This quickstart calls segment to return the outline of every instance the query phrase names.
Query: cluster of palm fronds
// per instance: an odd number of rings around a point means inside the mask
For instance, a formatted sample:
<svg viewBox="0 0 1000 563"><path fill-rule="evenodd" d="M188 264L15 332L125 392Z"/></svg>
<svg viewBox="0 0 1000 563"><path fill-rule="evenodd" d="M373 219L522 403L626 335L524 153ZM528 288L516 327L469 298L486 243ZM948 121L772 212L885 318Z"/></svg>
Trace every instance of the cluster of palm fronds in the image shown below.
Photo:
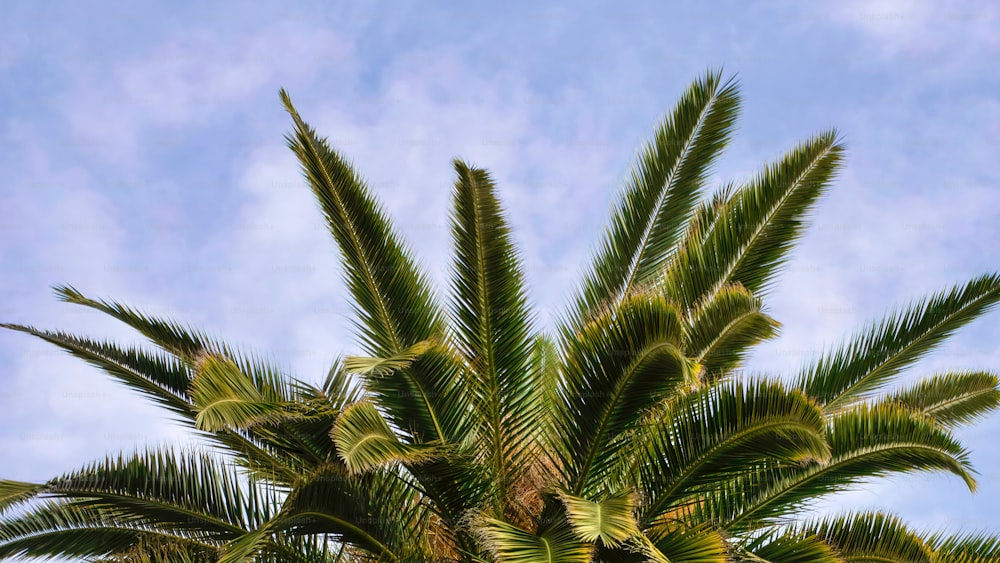
<svg viewBox="0 0 1000 563"><path fill-rule="evenodd" d="M816 202L833 178L843 154L835 132L820 133L746 181L705 193L713 165L730 139L740 106L737 84L713 72L691 85L638 157L579 292L551 333L540 329L529 310L522 267L489 173L457 161L451 229L455 250L448 306L443 306L359 174L302 120L282 92L295 128L288 138L342 254L363 354L339 359L321 385L308 384L200 332L116 302L90 299L69 286L57 289L63 300L95 309L126 323L153 342L155 349L129 347L18 325L4 326L40 337L83 359L162 406L216 448L205 452L149 451L109 458L41 484L0 481L0 557L51 556L101 561L243 561L688 562L1000 562L1000 542L995 536L915 532L894 516L871 511L812 519L807 511L817 500L875 477L923 471L951 472L975 489L968 453L951 433L1000 404L997 375L984 372L942 373L905 388L889 387L898 375L1000 299L1000 276L987 275L896 309L786 378L743 375L742 364L752 347L778 333L762 302Z"/></svg>

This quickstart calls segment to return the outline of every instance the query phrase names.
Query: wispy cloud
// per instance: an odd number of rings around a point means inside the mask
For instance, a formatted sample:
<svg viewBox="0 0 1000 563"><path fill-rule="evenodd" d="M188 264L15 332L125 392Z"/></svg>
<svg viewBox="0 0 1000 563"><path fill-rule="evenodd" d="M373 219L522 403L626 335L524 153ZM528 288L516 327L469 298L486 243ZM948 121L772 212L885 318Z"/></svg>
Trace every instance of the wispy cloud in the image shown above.
<svg viewBox="0 0 1000 563"><path fill-rule="evenodd" d="M1000 12L995 4L971 1L937 3L918 0L853 0L832 5L829 12L834 20L855 28L877 43L879 56L890 58L901 57L933 63L936 68L951 71L966 69L981 64L984 49L995 53L1000 46L995 30L1000 20Z"/></svg>
<svg viewBox="0 0 1000 563"><path fill-rule="evenodd" d="M60 103L75 141L82 147L118 166L126 166L137 157L136 150L156 145L149 136L161 136L186 126L206 128L236 117L247 119L251 113L245 104L250 100L259 100L263 92L273 96L277 84L291 87L312 81L317 67L327 70L345 66L352 62L350 45L329 30L312 26L279 23L258 31L220 34L218 30L198 26L179 33L167 43L125 54L119 59L96 59L75 65L71 73L73 82Z"/></svg>

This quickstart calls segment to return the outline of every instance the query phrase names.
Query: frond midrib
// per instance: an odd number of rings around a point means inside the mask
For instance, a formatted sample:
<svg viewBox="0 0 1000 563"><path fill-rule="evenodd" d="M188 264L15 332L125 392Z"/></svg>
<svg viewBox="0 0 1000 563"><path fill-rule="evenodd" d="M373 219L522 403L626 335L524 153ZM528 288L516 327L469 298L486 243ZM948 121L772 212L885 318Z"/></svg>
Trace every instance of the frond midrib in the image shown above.
<svg viewBox="0 0 1000 563"><path fill-rule="evenodd" d="M961 403L985 395L987 395L998 392L996 388L990 387L977 390L971 393L965 393L947 400L939 402L928 408L919 410L922 414L933 417L935 413Z"/></svg>
<svg viewBox="0 0 1000 563"><path fill-rule="evenodd" d="M485 245L482 203L479 183L470 169L466 170L466 180L469 184L473 211L475 215L474 223L476 231L475 236L476 242L475 249L477 264L476 273L479 289L479 335L485 357L486 376L490 379L490 393L491 399L489 403L493 443L494 479L498 478L503 474L505 452L501 430L502 425L500 411L500 385L495 363L493 335L489 301L490 291L486 271ZM494 500L495 508L499 513L501 502L500 496L496 495Z"/></svg>
<svg viewBox="0 0 1000 563"><path fill-rule="evenodd" d="M664 183L665 187L657 198L654 209L639 241L639 251L630 263L628 272L621 289L616 295L615 302L619 301L629 294L642 261L648 249L648 242L654 232L660 211L671 193L670 188L674 181L677 173L682 167L689 152L694 139L701 130L708 114L719 98L718 89L714 88L711 96L700 112L695 125L686 139L674 166L670 170Z"/></svg>

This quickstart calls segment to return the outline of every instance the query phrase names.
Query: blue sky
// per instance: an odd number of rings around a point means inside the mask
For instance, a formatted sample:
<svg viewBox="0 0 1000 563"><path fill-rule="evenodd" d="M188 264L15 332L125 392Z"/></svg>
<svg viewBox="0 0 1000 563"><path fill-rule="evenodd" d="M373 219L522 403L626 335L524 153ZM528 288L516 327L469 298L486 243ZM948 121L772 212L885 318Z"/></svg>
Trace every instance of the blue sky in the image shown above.
<svg viewBox="0 0 1000 563"><path fill-rule="evenodd" d="M543 323L557 313L598 235L633 154L686 85L710 66L739 75L745 102L738 136L717 170L718 181L745 176L812 133L837 126L850 146L846 166L768 302L772 314L783 323L782 336L756 352L750 367L770 373L786 373L887 307L1000 267L1000 77L993 64L1000 59L1000 10L986 3L931 4L888 0L805 6L803 2L634 3L426 2L364 3L159 3L7 3L0 28L0 209L0 320L134 341L132 333L94 314L54 301L49 286L63 282L185 321L272 356L303 379L318 380L337 354L352 351L349 310L332 244L282 137L290 125L276 97L279 86L288 88L302 115L356 161L442 289L448 263L447 206L454 155L493 170L523 247L532 293ZM187 440L153 408L82 363L23 335L0 333L0 475L38 481L113 451ZM827 508L883 506L926 528L1000 529L1000 412L961 434L980 473L980 492L972 496L956 477L927 476L879 481L828 501ZM910 374L914 377L947 369L1000 368L1000 310L968 327Z"/></svg>

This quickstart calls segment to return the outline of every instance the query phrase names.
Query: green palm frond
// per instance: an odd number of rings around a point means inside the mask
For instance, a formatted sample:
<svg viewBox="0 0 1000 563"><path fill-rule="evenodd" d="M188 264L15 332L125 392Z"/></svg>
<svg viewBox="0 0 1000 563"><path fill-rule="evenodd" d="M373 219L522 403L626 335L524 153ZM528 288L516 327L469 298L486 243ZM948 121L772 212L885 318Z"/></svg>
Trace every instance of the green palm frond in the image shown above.
<svg viewBox="0 0 1000 563"><path fill-rule="evenodd" d="M433 444L424 444L410 445L400 442L397 436L371 403L364 401L353 404L340 413L331 431L331 435L340 457L349 471L353 473L365 472L384 467L395 461L404 461L410 464L416 463L434 456Z"/></svg>
<svg viewBox="0 0 1000 563"><path fill-rule="evenodd" d="M173 543L183 544L201 553L211 553L215 546L197 539L148 528L113 509L85 504L48 501L35 507L28 513L4 519L0 524L0 559L25 557L40 558L97 558L128 551L140 542L154 538Z"/></svg>
<svg viewBox="0 0 1000 563"><path fill-rule="evenodd" d="M861 512L829 517L802 525L797 529L802 533L815 535L834 548L839 556L845 561L886 561L916 563L931 563L936 561L930 548L919 535L908 529L898 517L877 512Z"/></svg>
<svg viewBox="0 0 1000 563"><path fill-rule="evenodd" d="M739 284L731 284L723 287L708 300L698 304L690 316L686 347L687 354L702 366L702 379L710 382L739 367L753 345L776 336L778 323L763 311L763 302Z"/></svg>
<svg viewBox="0 0 1000 563"><path fill-rule="evenodd" d="M403 426L401 433L382 418L383 410L369 405L339 420L330 434L338 446L338 454L354 472L363 472L394 462L400 462L420 483L422 490L435 501L435 507L448 522L457 523L467 513L475 508L489 486L489 482L469 454L469 448L456 442L425 439L414 425ZM362 372L367 389L375 388L401 371L415 369L413 363L421 363L420 368L455 374L455 368L460 364L453 349L434 340L419 342L388 358L370 358L348 357L343 364L346 371ZM402 403L417 401L432 409L433 394L417 386L415 391L394 396L382 394L379 406L384 406L386 401ZM471 418L467 409L449 412L451 419L462 419L451 427L463 429L457 434L467 437ZM460 448L464 453L454 455Z"/></svg>
<svg viewBox="0 0 1000 563"><path fill-rule="evenodd" d="M337 456L336 449L330 438L330 431L339 413L354 403L363 400L365 389L344 368L343 363L338 359L332 366L322 384L318 386L298 381L293 384L296 398L284 416L272 417L271 424L254 426L251 430L255 436L261 436L268 444L293 454L297 459L304 461L309 468L314 469L320 465L333 461Z"/></svg>
<svg viewBox="0 0 1000 563"><path fill-rule="evenodd" d="M319 401L330 405L332 410L339 411L364 397L366 390L360 382L353 378L341 359L337 358L333 363L322 383L318 388L311 385L298 382L299 391L306 401Z"/></svg>
<svg viewBox="0 0 1000 563"><path fill-rule="evenodd" d="M271 520L228 542L219 558L217 563L255 563L259 561L261 552L273 545L273 535L277 521Z"/></svg>
<svg viewBox="0 0 1000 563"><path fill-rule="evenodd" d="M392 355L411 345L430 338L441 329L442 318L425 275L419 271L409 251L394 230L365 182L346 159L336 151L301 118L286 92L281 90L281 99L294 123L294 131L287 136L288 145L299 158L306 180L316 196L331 232L340 248L349 286L354 296L362 344L373 356L380 357Z"/></svg>
<svg viewBox="0 0 1000 563"><path fill-rule="evenodd" d="M740 186L733 181L729 181L715 190L710 198L706 198L698 204L678 246L677 252L684 252L688 248L697 248L703 245L710 234L717 220L726 212L727 206Z"/></svg>
<svg viewBox="0 0 1000 563"><path fill-rule="evenodd" d="M434 456L418 457L416 463L407 464L407 469L419 483L419 487L438 517L454 530L459 542L466 544L466 549L475 540L467 526L470 516L478 511L494 507L491 493L497 486L491 481L490 468L481 462L486 457L479 444L471 443L466 445L444 444L433 444Z"/></svg>
<svg viewBox="0 0 1000 563"><path fill-rule="evenodd" d="M88 298L71 286L59 286L54 289L61 300L93 309L108 315L131 327L162 349L174 356L189 368L194 369L205 356L213 355L224 356L236 363L240 370L254 378L259 386L272 387L281 391L291 401L295 384L284 372L269 362L253 354L248 354L192 328L184 326L175 321L141 312L134 308L116 301ZM149 361L150 354L144 352L139 360L143 363L133 368L137 371L149 370L148 376L156 376L155 382L179 395L186 397L192 374L172 365L167 369L160 368L160 373L146 365ZM120 351L109 350L115 347L111 344L91 343L83 339L75 338L77 347L83 346L93 352L95 347L100 347L118 357L122 355ZM65 336L74 337L60 333L33 334L77 354L74 350L67 347L70 343L51 340L52 337ZM7 327L21 330L26 327L11 325ZM112 373L117 379L122 376ZM156 361L158 355L151 358Z"/></svg>
<svg viewBox="0 0 1000 563"><path fill-rule="evenodd" d="M273 523L273 528L288 536L305 536L326 535L337 541L350 545L371 557L389 561L428 560L428 538L423 535L429 515L426 505L421 502L419 493L413 482L397 474L376 471L358 475L350 474L344 466L328 465L303 478L302 482L291 492L281 509L281 516Z"/></svg>
<svg viewBox="0 0 1000 563"><path fill-rule="evenodd" d="M773 529L754 538L742 549L747 561L757 563L845 563L845 559L841 557L832 545L816 534L786 529Z"/></svg>
<svg viewBox="0 0 1000 563"><path fill-rule="evenodd" d="M151 450L102 460L88 465L79 470L48 481L30 496L21 498L22 504L36 498L53 498L105 509L131 521L172 531L195 532L204 538L227 540L257 526L268 518L277 501L276 492L257 486L248 486L234 467L210 455L204 454Z"/></svg>
<svg viewBox="0 0 1000 563"><path fill-rule="evenodd" d="M228 428L233 429L245 430L263 422L276 420L284 417L291 406L278 390L259 386L252 378L243 373L235 363L227 358L216 356L207 356L200 361L196 375L193 379L190 393L197 411L196 423L199 429L211 432Z"/></svg>
<svg viewBox="0 0 1000 563"><path fill-rule="evenodd" d="M767 467L755 474L734 479L723 488L709 493L702 517L724 522L727 529L742 530L753 528L757 524L788 517L828 494L846 490L864 481L897 473L925 471L945 471L960 477L971 490L975 491L976 483L967 450L947 431L929 419L917 416L907 409L898 405L884 404L876 406L857 406L834 417L828 423L827 438L832 454L827 462L804 465L779 465Z"/></svg>
<svg viewBox="0 0 1000 563"><path fill-rule="evenodd" d="M54 291L59 299L65 302L84 306L104 313L130 326L167 351L181 358L193 361L204 352L218 352L223 350L215 349L215 343L202 334L176 322L143 313L129 306L116 301L89 298L73 287L68 285L54 287Z"/></svg>
<svg viewBox="0 0 1000 563"><path fill-rule="evenodd" d="M497 484L513 481L531 463L535 448L533 435L542 404L535 389L537 364L531 363L533 347L531 317L528 311L524 278L519 256L514 248L507 219L496 197L494 183L487 172L457 160L453 163L458 177L455 186L451 225L455 254L451 287L454 295L453 325L458 343L470 371L468 380L481 440L488 452L491 480ZM497 515L500 515L502 492L493 495Z"/></svg>
<svg viewBox="0 0 1000 563"><path fill-rule="evenodd" d="M562 385L562 368L563 364L558 346L555 340L545 333L536 335L532 351L532 363L535 367L536 381L532 388L541 406L536 427L537 436L544 446L542 454L550 463L556 463L557 456L553 454L558 445L552 442L556 434L556 425L557 413L563 404L559 389Z"/></svg>
<svg viewBox="0 0 1000 563"><path fill-rule="evenodd" d="M388 376L400 370L408 368L420 357L429 351L435 344L433 340L424 340L406 348L390 356L382 358L373 358L357 356L349 356L344 359L343 364L345 372L367 376L378 377Z"/></svg>
<svg viewBox="0 0 1000 563"><path fill-rule="evenodd" d="M645 285L660 273L684 230L714 163L728 142L739 112L740 100L737 85L733 79L723 80L721 73L712 71L691 85L671 112L659 125L652 140L641 152L630 174L593 263L585 276L573 316L579 322L607 307L613 307L633 289Z"/></svg>
<svg viewBox="0 0 1000 563"><path fill-rule="evenodd" d="M634 513L636 506L634 494L627 490L594 501L566 494L558 495L565 508L567 520L578 538L584 542L600 544L609 547L616 547L640 534Z"/></svg>
<svg viewBox="0 0 1000 563"><path fill-rule="evenodd" d="M711 388L686 395L672 403L652 420L637 442L639 449L633 462L639 485L646 498L642 511L644 522L653 520L674 506L682 506L694 491L708 490L744 473L761 459L776 459L793 464L826 461L831 455L824 433L825 425L821 411L800 392L788 389L780 383L759 380L749 382L727 381Z"/></svg>
<svg viewBox="0 0 1000 563"><path fill-rule="evenodd" d="M564 362L562 384L559 394L563 402L557 414L557 429L567 491L578 495L590 491L590 486L601 482L600 476L609 470L623 445L616 438L636 423L648 408L694 382L696 369L681 351L683 329L680 314L674 306L660 295L641 293L628 297L616 311L603 313L583 327L578 334L563 334Z"/></svg>
<svg viewBox="0 0 1000 563"><path fill-rule="evenodd" d="M52 344L104 371L122 383L176 414L186 417L191 417L190 399L187 394L192 375L188 367L178 360L165 354L146 351L134 347L122 348L113 343L90 340L59 331L46 331L23 325L3 324L1 327L32 335Z"/></svg>
<svg viewBox="0 0 1000 563"><path fill-rule="evenodd" d="M101 369L130 388L150 398L156 403L164 407L193 429L197 428L195 423L197 412L189 393L194 370L182 361L162 353L152 352L133 347L122 348L112 343L96 341L60 332L44 331L20 325L1 325L7 328L30 334L55 345ZM294 474L287 470L289 459L261 440L259 436L251 436L241 433L224 430L219 432L203 432L203 436L240 455L248 467L279 479L287 480L294 479ZM243 365L251 365L253 361L244 361ZM263 380L271 380L274 376L269 376Z"/></svg>
<svg viewBox="0 0 1000 563"><path fill-rule="evenodd" d="M931 535L925 540L927 545L933 550L935 563L993 563L1000 560L1000 539L997 535L985 533L953 534L937 533Z"/></svg>
<svg viewBox="0 0 1000 563"><path fill-rule="evenodd" d="M66 554L104 557L139 551L150 555L142 546L149 542L177 547L201 562L227 542L234 541L261 527L272 516L281 499L277 492L245 480L231 465L205 454L148 451L104 460L31 488L21 487L16 509L23 515L0 523L0 554ZM77 546L81 551L66 551L66 544Z"/></svg>
<svg viewBox="0 0 1000 563"><path fill-rule="evenodd" d="M801 371L799 378L801 387L830 411L847 407L866 398L900 372L927 354L960 328L990 310L1000 299L1000 276L993 274L982 276L896 310L880 321L870 324L836 348L828 352Z"/></svg>
<svg viewBox="0 0 1000 563"><path fill-rule="evenodd" d="M36 496L45 490L45 484L40 484L8 480L0 480L0 515L11 506L19 504L28 500Z"/></svg>
<svg viewBox="0 0 1000 563"><path fill-rule="evenodd" d="M915 384L886 396L884 400L900 404L947 427L955 427L969 424L987 415L1000 405L1000 378L996 374L985 372L955 372L935 375L921 380Z"/></svg>
<svg viewBox="0 0 1000 563"><path fill-rule="evenodd" d="M287 138L289 146L299 158L303 172L318 201L340 250L357 317L356 325L363 347L373 357L390 357L417 343L437 337L443 332L444 320L426 276L417 267L409 251L397 235L364 181L345 158L336 151L300 117L286 92L282 91L281 98L294 123L294 130ZM454 367L439 358L424 358L372 384L373 397L398 427L413 431L420 440L456 439L462 419L454 413L465 410ZM412 396L421 400L407 400Z"/></svg>
<svg viewBox="0 0 1000 563"><path fill-rule="evenodd" d="M713 214L711 223L700 236L701 240L684 243L660 281L665 291L687 307L691 307L731 283L738 283L755 294L760 294L768 288L804 227L806 216L832 180L841 162L843 150L835 132L831 131L819 135L793 149L780 160L769 165L752 180L738 188L726 203Z"/></svg>
<svg viewBox="0 0 1000 563"><path fill-rule="evenodd" d="M692 526L670 519L663 519L645 531L651 550L650 559L671 562L702 563L727 563L731 561L729 544L719 531L709 526L701 525Z"/></svg>
<svg viewBox="0 0 1000 563"><path fill-rule="evenodd" d="M572 529L565 523L553 526L541 534L534 534L499 520L484 518L478 524L483 542L496 560L508 563L590 563L594 547L577 539Z"/></svg>

